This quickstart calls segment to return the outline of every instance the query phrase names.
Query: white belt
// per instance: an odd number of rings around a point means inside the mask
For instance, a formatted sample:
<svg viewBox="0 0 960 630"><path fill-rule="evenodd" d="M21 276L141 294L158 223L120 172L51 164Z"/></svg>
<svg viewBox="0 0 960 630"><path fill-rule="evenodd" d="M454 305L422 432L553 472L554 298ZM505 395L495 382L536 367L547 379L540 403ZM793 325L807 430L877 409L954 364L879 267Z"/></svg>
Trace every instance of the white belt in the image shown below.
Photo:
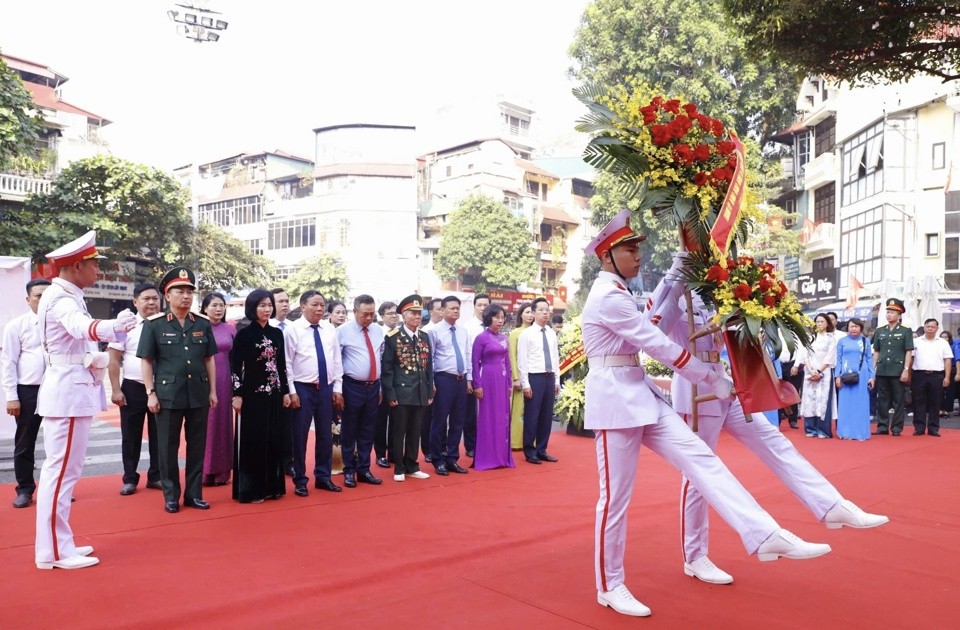
<svg viewBox="0 0 960 630"><path fill-rule="evenodd" d="M74 365L72 364L82 365L85 354L49 354L49 364L52 365Z"/></svg>
<svg viewBox="0 0 960 630"><path fill-rule="evenodd" d="M591 369L602 367L641 367L638 354L637 353L626 355L610 355L595 357L589 357L588 362Z"/></svg>

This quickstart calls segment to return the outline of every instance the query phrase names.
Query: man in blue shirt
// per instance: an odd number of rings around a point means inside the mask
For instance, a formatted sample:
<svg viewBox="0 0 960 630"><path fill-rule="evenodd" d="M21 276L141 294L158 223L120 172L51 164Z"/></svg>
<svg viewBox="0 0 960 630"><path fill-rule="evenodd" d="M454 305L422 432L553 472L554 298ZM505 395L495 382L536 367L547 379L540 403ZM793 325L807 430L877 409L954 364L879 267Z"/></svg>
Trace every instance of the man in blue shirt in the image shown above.
<svg viewBox="0 0 960 630"><path fill-rule="evenodd" d="M446 296L442 301L444 319L429 332L433 349L433 372L436 392L433 404L430 439L431 460L438 475L446 476L450 471L465 475L467 470L458 464L459 447L463 431L467 405L473 390L472 383L471 349L466 325L456 325L460 315L460 300L454 296Z"/></svg>

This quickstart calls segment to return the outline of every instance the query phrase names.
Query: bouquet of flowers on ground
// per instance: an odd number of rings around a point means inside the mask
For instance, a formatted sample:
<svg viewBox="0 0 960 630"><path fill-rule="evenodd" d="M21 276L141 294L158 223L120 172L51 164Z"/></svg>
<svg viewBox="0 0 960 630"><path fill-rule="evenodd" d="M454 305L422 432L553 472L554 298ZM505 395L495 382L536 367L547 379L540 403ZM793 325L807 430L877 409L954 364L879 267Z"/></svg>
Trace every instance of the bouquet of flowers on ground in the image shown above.
<svg viewBox="0 0 960 630"><path fill-rule="evenodd" d="M585 394L585 378L588 371L583 343L581 320L578 315L564 326L558 338L558 347L561 363L559 367L563 380L563 384L554 406L554 416L562 423L568 422L578 429L583 429Z"/></svg>

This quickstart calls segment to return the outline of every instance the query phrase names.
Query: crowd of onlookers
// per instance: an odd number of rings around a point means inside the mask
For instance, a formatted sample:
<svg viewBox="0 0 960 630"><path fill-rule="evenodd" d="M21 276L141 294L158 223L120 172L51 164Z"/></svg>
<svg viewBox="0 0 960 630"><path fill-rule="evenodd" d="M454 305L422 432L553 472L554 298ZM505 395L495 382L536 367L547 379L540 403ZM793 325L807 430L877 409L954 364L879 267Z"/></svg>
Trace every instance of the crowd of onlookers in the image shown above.
<svg viewBox="0 0 960 630"><path fill-rule="evenodd" d="M903 303L895 298L887 301L883 317L887 323L870 332L860 318L854 317L840 323L835 313L819 313L814 318L815 327L812 345L791 355L786 349L774 361L783 378L791 382L801 394L800 404L769 413L768 417L776 424L786 420L791 428L798 429L802 420L806 437L866 440L872 435L901 435L907 417L912 417L914 435L940 436L939 420L953 411L960 379L957 368L960 358L960 330L957 340L934 319L928 319L922 327L912 330L902 325Z"/></svg>

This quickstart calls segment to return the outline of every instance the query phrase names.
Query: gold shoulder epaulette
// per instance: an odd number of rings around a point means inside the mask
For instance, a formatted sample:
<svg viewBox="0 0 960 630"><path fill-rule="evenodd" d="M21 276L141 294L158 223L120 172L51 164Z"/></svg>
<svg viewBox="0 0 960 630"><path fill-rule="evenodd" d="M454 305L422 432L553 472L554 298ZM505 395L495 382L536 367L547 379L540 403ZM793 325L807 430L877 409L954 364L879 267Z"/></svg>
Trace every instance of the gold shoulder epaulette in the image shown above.
<svg viewBox="0 0 960 630"><path fill-rule="evenodd" d="M166 312L159 312L145 319L148 321L151 321L159 318L165 316Z"/></svg>
<svg viewBox="0 0 960 630"><path fill-rule="evenodd" d="M399 327L396 327L387 332L385 336L388 337L395 335L399 333L400 329Z"/></svg>

